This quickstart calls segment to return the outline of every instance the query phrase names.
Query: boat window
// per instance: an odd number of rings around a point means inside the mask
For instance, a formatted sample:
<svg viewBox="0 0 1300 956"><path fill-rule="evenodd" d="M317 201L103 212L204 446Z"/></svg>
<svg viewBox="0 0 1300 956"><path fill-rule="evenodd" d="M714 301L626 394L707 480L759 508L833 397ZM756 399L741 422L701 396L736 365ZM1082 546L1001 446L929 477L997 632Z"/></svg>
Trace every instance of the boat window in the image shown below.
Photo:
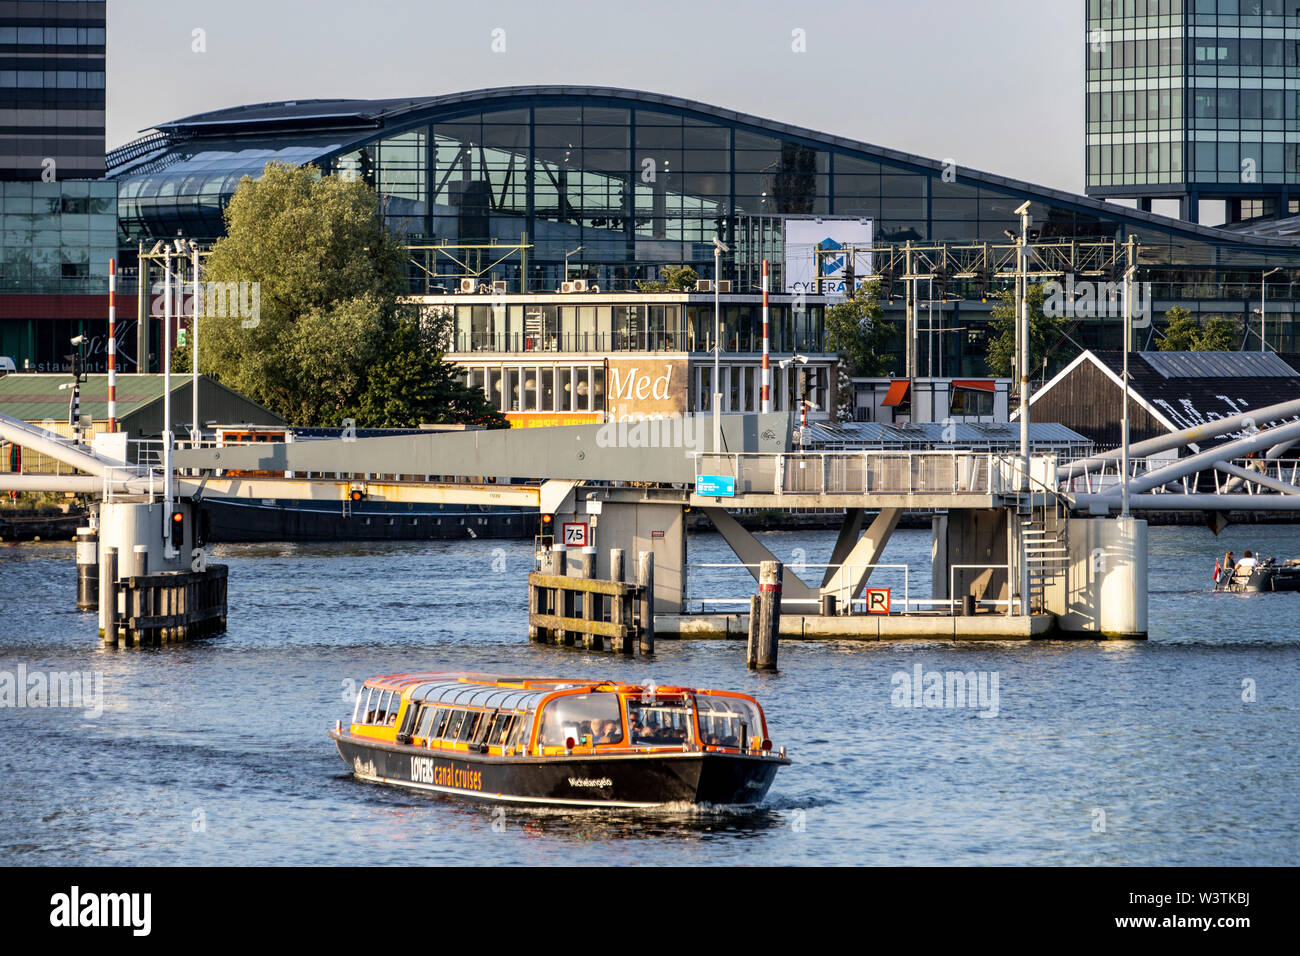
<svg viewBox="0 0 1300 956"><path fill-rule="evenodd" d="M520 747L527 746L530 740L533 722L531 713L516 714L514 724L510 731L510 735L507 741L507 747Z"/></svg>
<svg viewBox="0 0 1300 956"><path fill-rule="evenodd" d="M391 723L396 713L392 703L395 694L391 691L385 690L377 694L372 694L366 708L364 723L382 725Z"/></svg>
<svg viewBox="0 0 1300 956"><path fill-rule="evenodd" d="M474 711L467 711L465 718L461 725L457 739L461 742L468 742L472 740L477 729L477 725L484 716L482 712Z"/></svg>
<svg viewBox="0 0 1300 956"><path fill-rule="evenodd" d="M736 698L701 695L696 698L697 715L702 743L706 745L728 747L740 747L742 737L749 738L762 734L762 721L756 705L749 701Z"/></svg>
<svg viewBox="0 0 1300 956"><path fill-rule="evenodd" d="M360 723L364 722L364 718L368 711L368 702L374 691L373 687L364 684L359 691L355 702L352 723Z"/></svg>
<svg viewBox="0 0 1300 956"><path fill-rule="evenodd" d="M435 735L432 732L435 725L435 719L440 713L439 709L432 705L424 704L421 709L419 721L417 725L417 730L414 735L423 738L428 738Z"/></svg>
<svg viewBox="0 0 1300 956"><path fill-rule="evenodd" d="M685 700L681 698L656 698L645 697L628 699L628 720L633 745L679 745L692 741L690 713Z"/></svg>
<svg viewBox="0 0 1300 956"><path fill-rule="evenodd" d="M513 715L506 713L499 713L494 717L487 739L489 744L495 746L504 746L509 734L513 720Z"/></svg>
<svg viewBox="0 0 1300 956"><path fill-rule="evenodd" d="M453 709L449 720L443 730L441 737L446 740L451 741L458 739L460 729L465 719L468 715L466 711L458 709Z"/></svg>
<svg viewBox="0 0 1300 956"><path fill-rule="evenodd" d="M422 705L409 701L399 729L399 734L412 735L416 726L416 722Z"/></svg>
<svg viewBox="0 0 1300 956"><path fill-rule="evenodd" d="M483 713L480 719L473 738L471 742L476 745L495 739L492 735L496 723L495 714Z"/></svg>
<svg viewBox="0 0 1300 956"><path fill-rule="evenodd" d="M544 746L561 746L571 737L577 744L616 743L623 740L618 698L614 693L593 693L561 697L548 704L544 712L539 743Z"/></svg>

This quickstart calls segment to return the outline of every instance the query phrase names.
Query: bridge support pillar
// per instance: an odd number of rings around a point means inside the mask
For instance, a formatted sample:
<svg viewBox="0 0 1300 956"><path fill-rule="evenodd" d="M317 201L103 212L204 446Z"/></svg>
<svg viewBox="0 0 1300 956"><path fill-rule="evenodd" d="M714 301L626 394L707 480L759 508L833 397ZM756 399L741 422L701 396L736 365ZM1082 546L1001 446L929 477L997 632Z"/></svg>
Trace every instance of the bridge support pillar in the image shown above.
<svg viewBox="0 0 1300 956"><path fill-rule="evenodd" d="M1007 595L1008 516L1012 513L1006 509L951 510L950 513L933 518L932 569L932 593L934 598L956 600L972 595L977 601L1006 601Z"/></svg>
<svg viewBox="0 0 1300 956"><path fill-rule="evenodd" d="M1058 614L1058 626L1064 633L1097 638L1120 639L1145 639L1148 631L1148 571L1147 522L1139 518L1072 518L1069 527L1070 558L1067 584L1061 606L1047 608Z"/></svg>
<svg viewBox="0 0 1300 956"><path fill-rule="evenodd" d="M569 510L558 510L554 513L553 524L557 549L563 542L573 549L595 549L593 575L598 580L612 580L611 550L618 549L628 556L647 552L653 555L654 612L661 614L681 614L684 593L686 557L685 521L682 504L650 501L618 502L601 500L597 489L572 501ZM636 573L630 568L626 572L631 575Z"/></svg>

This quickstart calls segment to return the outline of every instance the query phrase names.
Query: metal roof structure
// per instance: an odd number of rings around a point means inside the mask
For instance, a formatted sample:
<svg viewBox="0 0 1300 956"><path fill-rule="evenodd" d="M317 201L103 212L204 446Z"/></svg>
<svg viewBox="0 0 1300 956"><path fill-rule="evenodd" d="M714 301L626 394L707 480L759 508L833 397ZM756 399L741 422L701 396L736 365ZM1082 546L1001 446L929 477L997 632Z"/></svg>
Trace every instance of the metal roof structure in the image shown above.
<svg viewBox="0 0 1300 956"><path fill-rule="evenodd" d="M840 450L985 450L994 451L1019 449L1019 425L1014 423L972 422L885 423L880 422L811 423L806 429L804 446ZM1093 443L1086 437L1061 424L1030 422L1030 445L1039 452L1056 448L1078 451L1091 448Z"/></svg>
<svg viewBox="0 0 1300 956"><path fill-rule="evenodd" d="M210 111L161 123L142 137L108 153L108 178L123 179L180 166L199 177L206 162L229 163L233 154L246 160L251 170L258 160L280 159L296 162L325 162L342 153L430 122L445 122L475 113L551 105L612 105L665 110L780 137L793 142L863 156L901 171L943 176L947 167L942 161L675 96L623 88L553 85L499 87L430 96L381 99L303 99L243 105ZM1196 224L994 174L962 167L962 183L1098 217L1121 231L1153 227L1168 235L1246 249L1300 252L1300 237L1248 233ZM216 200L205 191L201 204Z"/></svg>
<svg viewBox="0 0 1300 956"><path fill-rule="evenodd" d="M1181 378L1280 378L1295 377L1300 373L1274 352L1216 351L1199 352L1195 351L1177 352L1148 351L1137 353L1149 366L1166 379Z"/></svg>
<svg viewBox="0 0 1300 956"><path fill-rule="evenodd" d="M0 377L0 413L22 421L35 422L67 420L71 390L60 388L73 382L68 373L12 373ZM263 424L285 424L283 419L263 407L208 376L200 376L200 411L211 410L215 416L229 418L223 424L254 421ZM156 417L148 414L156 405L159 416L164 392L164 376L155 374L118 374L116 391L117 416L127 430L133 430L127 420L137 416ZM107 374L88 375L80 390L81 414L97 421L107 420ZM173 414L178 422L188 418L190 410L189 393L192 378L188 375L174 375L172 379ZM238 413L231 416L217 414L225 412Z"/></svg>

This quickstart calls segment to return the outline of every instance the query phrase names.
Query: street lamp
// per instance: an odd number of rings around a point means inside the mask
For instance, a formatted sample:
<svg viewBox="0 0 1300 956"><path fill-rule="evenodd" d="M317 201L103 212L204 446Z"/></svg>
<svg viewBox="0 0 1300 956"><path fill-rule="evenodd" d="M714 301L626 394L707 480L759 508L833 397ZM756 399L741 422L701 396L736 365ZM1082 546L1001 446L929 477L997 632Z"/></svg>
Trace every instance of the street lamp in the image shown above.
<svg viewBox="0 0 1300 956"><path fill-rule="evenodd" d="M720 407L722 396L720 381L720 303L719 282L721 271L721 256L729 252L729 248L716 234L713 239L715 266L713 287L715 295L714 312L715 325L714 344L714 363L712 388L713 392L712 403L714 422L714 454L721 453L721 426Z"/></svg>
<svg viewBox="0 0 1300 956"><path fill-rule="evenodd" d="M1265 281L1267 277L1282 270L1278 267L1262 274L1261 281L1261 306L1260 310L1261 320L1261 341L1260 352L1266 351L1266 329L1265 325L1266 317L1266 288Z"/></svg>
<svg viewBox="0 0 1300 956"><path fill-rule="evenodd" d="M569 281L569 260L570 256L575 255L584 249L583 245L579 245L576 249L565 253L565 269L562 281Z"/></svg>

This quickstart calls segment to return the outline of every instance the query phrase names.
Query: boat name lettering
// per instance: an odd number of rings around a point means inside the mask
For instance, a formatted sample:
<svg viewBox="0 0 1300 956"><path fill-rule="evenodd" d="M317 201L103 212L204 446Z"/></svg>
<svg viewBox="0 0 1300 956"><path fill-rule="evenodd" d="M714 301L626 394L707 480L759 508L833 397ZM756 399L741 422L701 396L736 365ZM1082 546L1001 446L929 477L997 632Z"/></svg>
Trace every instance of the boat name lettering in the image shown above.
<svg viewBox="0 0 1300 956"><path fill-rule="evenodd" d="M430 757L411 757L410 777L412 781L467 790L482 791L481 771L459 768L452 765L439 765Z"/></svg>
<svg viewBox="0 0 1300 956"><path fill-rule="evenodd" d="M581 778L569 777L568 782L571 787L586 788L607 788L612 787L612 780L608 778Z"/></svg>

